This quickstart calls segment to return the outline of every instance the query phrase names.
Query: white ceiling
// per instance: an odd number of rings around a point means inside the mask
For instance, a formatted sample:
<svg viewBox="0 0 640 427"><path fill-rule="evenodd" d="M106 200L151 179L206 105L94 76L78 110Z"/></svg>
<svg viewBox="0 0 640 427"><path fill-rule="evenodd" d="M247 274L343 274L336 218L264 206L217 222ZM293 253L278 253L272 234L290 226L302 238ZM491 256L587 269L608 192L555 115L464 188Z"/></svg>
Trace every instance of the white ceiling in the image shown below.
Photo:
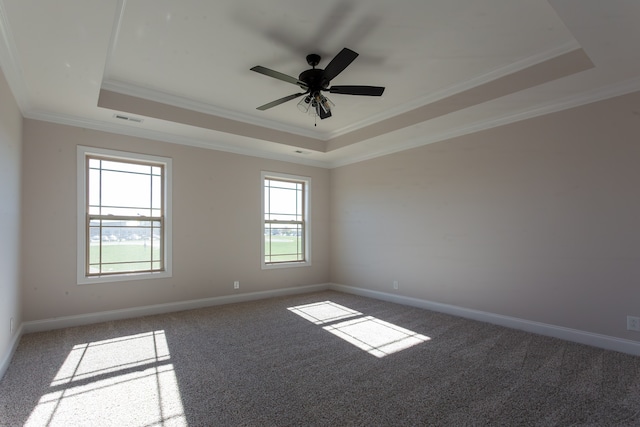
<svg viewBox="0 0 640 427"><path fill-rule="evenodd" d="M322 1L294 0L215 0L0 0L0 65L25 117L209 148L327 167L338 166L640 89L640 58L636 44L640 38L640 2L633 0L397 0L344 0ZM257 106L299 91L299 87L250 71L251 66L261 65L295 77L308 67L304 56L312 52L322 55L321 69L345 46L361 54L332 84L386 86L382 98L328 94L335 105L332 117L322 121L297 110L295 99L266 111L255 110ZM116 114L142 119L141 124L116 118Z"/></svg>

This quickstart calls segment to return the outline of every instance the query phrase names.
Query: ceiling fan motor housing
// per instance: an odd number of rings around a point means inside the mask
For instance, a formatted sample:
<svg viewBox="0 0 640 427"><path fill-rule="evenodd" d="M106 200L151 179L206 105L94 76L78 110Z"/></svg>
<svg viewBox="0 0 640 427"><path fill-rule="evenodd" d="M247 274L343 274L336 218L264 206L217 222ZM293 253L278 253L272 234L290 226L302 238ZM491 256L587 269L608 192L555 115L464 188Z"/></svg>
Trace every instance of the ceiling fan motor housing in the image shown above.
<svg viewBox="0 0 640 427"><path fill-rule="evenodd" d="M310 93L312 93L328 88L329 82L324 76L324 69L317 69L313 68L302 72L299 76L299 80L305 83Z"/></svg>

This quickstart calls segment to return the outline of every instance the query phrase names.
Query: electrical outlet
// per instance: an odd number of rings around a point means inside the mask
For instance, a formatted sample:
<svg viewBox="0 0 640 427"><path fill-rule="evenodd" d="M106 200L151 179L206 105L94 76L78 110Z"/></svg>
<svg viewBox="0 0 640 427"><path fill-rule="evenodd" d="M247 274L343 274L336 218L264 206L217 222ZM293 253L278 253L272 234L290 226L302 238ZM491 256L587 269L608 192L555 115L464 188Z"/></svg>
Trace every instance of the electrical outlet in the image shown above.
<svg viewBox="0 0 640 427"><path fill-rule="evenodd" d="M234 289L239 289L239 281L234 281Z"/></svg>
<svg viewBox="0 0 640 427"><path fill-rule="evenodd" d="M627 316L627 330L638 331L640 332L640 317L631 316Z"/></svg>
<svg viewBox="0 0 640 427"><path fill-rule="evenodd" d="M396 280L394 280L393 283L393 288L397 290L399 287L399 282Z"/></svg>

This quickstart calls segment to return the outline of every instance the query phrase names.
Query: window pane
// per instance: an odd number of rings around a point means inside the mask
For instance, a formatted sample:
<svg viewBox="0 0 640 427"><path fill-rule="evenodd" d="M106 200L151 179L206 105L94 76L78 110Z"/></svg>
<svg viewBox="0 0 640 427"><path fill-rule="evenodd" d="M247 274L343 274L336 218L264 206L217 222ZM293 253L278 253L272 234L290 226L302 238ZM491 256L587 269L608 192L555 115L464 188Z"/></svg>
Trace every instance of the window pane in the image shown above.
<svg viewBox="0 0 640 427"><path fill-rule="evenodd" d="M151 195L152 199L151 207L157 209L161 209L162 199L162 184L161 177L157 176L151 177L152 181L151 183L152 185L152 191Z"/></svg>
<svg viewBox="0 0 640 427"><path fill-rule="evenodd" d="M290 188L285 188L273 186L268 187L265 196L265 219L269 220L296 221L303 221L303 193L301 184L283 183Z"/></svg>
<svg viewBox="0 0 640 427"><path fill-rule="evenodd" d="M274 180L266 180L268 186L272 188L289 189L293 190L300 189L300 188L302 184L297 182L288 181Z"/></svg>
<svg viewBox="0 0 640 427"><path fill-rule="evenodd" d="M147 208L151 206L151 196L150 177L143 175L117 172L103 171L102 176L102 206L136 207Z"/></svg>
<svg viewBox="0 0 640 427"><path fill-rule="evenodd" d="M271 225L265 227L266 231L265 236L265 256L269 257L269 262L296 261L304 260L302 226L277 226Z"/></svg>
<svg viewBox="0 0 640 427"><path fill-rule="evenodd" d="M163 267L163 239L164 233L162 221L140 221L141 217L163 218L162 185L163 176L155 176L151 173L163 173L163 167L107 160L89 159L90 168L88 188L90 205L89 210L90 216L88 242L88 275L123 273L141 271L161 271Z"/></svg>
<svg viewBox="0 0 640 427"><path fill-rule="evenodd" d="M122 162L106 160L102 160L102 169L104 170L135 173L150 175L151 171L151 166L147 165L133 163L127 162Z"/></svg>
<svg viewBox="0 0 640 427"><path fill-rule="evenodd" d="M265 263L301 262L306 261L305 248L305 214L304 209L305 203L305 181L281 180L264 177L264 222L265 238L264 245Z"/></svg>
<svg viewBox="0 0 640 427"><path fill-rule="evenodd" d="M285 214L294 215L298 213L298 207L296 191L279 189L272 188L270 192L271 200L269 208L271 214Z"/></svg>
<svg viewBox="0 0 640 427"><path fill-rule="evenodd" d="M161 254L162 254L160 242L159 240L154 240L152 244L152 260L155 261L161 261Z"/></svg>
<svg viewBox="0 0 640 427"><path fill-rule="evenodd" d="M100 170L89 170L89 205L94 206L98 206L100 203Z"/></svg>
<svg viewBox="0 0 640 427"><path fill-rule="evenodd" d="M142 208L133 208L125 207L127 208L115 207L104 207L100 208L96 207L90 207L90 214L97 214L99 210L102 216L106 216L110 215L117 216L126 216L134 218L143 217L148 217L153 215L153 212L151 210Z"/></svg>
<svg viewBox="0 0 640 427"><path fill-rule="evenodd" d="M270 208L269 210L270 202L270 192L265 187L264 196L264 219L266 220L270 219Z"/></svg>
<svg viewBox="0 0 640 427"><path fill-rule="evenodd" d="M143 240L138 242L132 241L123 241L121 242L113 240L107 235L103 235L101 239L96 239L91 241L91 251L90 261L92 264L101 262L105 263L120 262L131 262L151 259L151 247L150 243Z"/></svg>

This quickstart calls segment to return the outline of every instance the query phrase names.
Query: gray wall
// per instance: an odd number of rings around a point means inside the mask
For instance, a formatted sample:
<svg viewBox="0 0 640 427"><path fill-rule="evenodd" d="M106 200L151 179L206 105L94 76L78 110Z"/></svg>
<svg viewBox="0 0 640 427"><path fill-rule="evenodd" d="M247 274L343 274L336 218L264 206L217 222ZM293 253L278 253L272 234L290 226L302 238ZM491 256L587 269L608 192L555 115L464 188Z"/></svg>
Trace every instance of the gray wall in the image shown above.
<svg viewBox="0 0 640 427"><path fill-rule="evenodd" d="M23 247L24 261L23 280L24 320L28 321L213 297L315 284L327 283L329 278L328 235L326 231L329 225L329 171L324 169L124 136L38 121L25 119L24 132L24 208ZM173 278L148 280L102 284L76 285L76 145L87 145L171 157L173 162ZM260 255L261 228L260 215L261 170L281 172L311 177L312 265L308 267L268 270L261 270ZM233 280L240 280L240 291L233 291Z"/></svg>
<svg viewBox="0 0 640 427"><path fill-rule="evenodd" d="M9 349L22 320L20 296L20 208L22 129L22 116L2 72L0 70L0 368L2 367L4 358L8 356ZM14 334L10 333L10 318L14 319Z"/></svg>
<svg viewBox="0 0 640 427"><path fill-rule="evenodd" d="M135 138L32 120L22 120L4 80L2 83L1 146L2 235L1 311L17 321L27 321L235 294L231 283L239 279L242 293L330 282L381 291L638 341L637 333L625 331L625 315L640 315L638 284L640 280L640 198L638 194L640 154L640 92L331 170ZM78 144L141 152L174 158L173 278L76 286L76 148ZM260 170L312 176L313 265L308 268L260 270ZM0 352L11 343L7 325L0 327ZM20 222L20 194L22 194L22 246L17 233ZM20 246L23 259L22 279L17 266ZM401 284L397 291L392 288L393 279Z"/></svg>
<svg viewBox="0 0 640 427"><path fill-rule="evenodd" d="M629 339L638 340L638 332L626 332L626 314L640 315L640 92L496 128L331 170L331 280L335 283L398 294L451 305ZM399 280L399 290L392 289L393 280Z"/></svg>

